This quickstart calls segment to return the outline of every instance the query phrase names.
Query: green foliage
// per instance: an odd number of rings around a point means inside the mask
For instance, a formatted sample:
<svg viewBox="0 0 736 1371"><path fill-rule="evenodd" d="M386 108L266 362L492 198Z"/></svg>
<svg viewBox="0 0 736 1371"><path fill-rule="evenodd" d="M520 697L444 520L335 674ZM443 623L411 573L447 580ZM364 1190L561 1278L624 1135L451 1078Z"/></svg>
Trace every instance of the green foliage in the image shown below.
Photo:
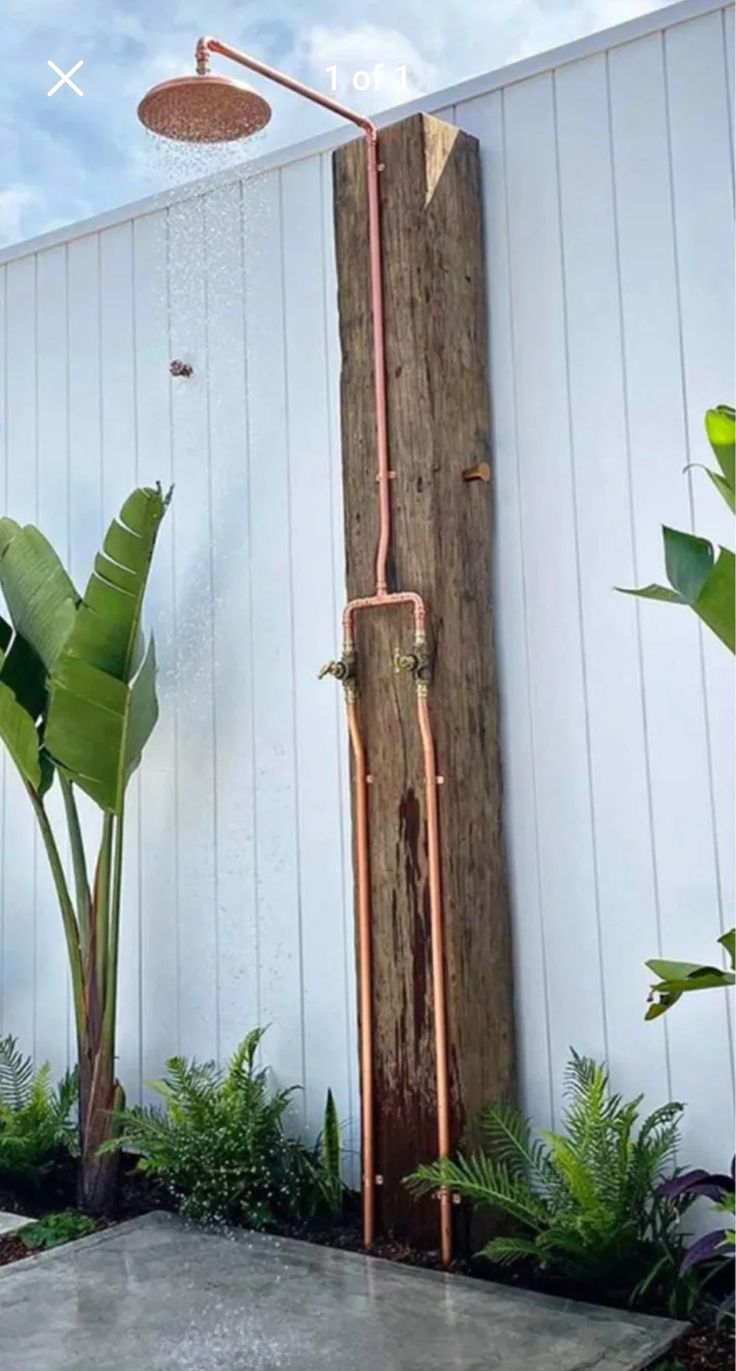
<svg viewBox="0 0 736 1371"><path fill-rule="evenodd" d="M315 1169L312 1155L299 1143L287 1137L283 1124L293 1090L271 1091L267 1071L256 1067L256 1056L264 1031L256 1028L242 1041L224 1072L213 1062L201 1063L174 1056L167 1061L167 1077L151 1084L163 1100L164 1108L138 1107L122 1111L116 1116L121 1130L119 1137L103 1145L104 1152L123 1145L140 1153L139 1169L159 1179L187 1217L200 1221L223 1221L261 1229L278 1220L294 1219L314 1206Z"/></svg>
<svg viewBox="0 0 736 1371"><path fill-rule="evenodd" d="M689 533L663 526L665 565L669 587L654 584L638 589L628 589L623 593L690 607L706 625L732 652L736 651L736 623L734 605L734 589L736 581L736 562L732 551L721 546L717 551L709 541ZM706 412L705 421L706 432L720 470L706 470L711 482L733 512L736 499L735 458L736 448L736 413L730 406L720 406Z"/></svg>
<svg viewBox="0 0 736 1371"><path fill-rule="evenodd" d="M32 1251L50 1249L89 1235L95 1230L95 1223L89 1216L75 1210L66 1210L45 1215L39 1220L29 1224L18 1230L18 1236L26 1247Z"/></svg>
<svg viewBox="0 0 736 1371"><path fill-rule="evenodd" d="M152 639L146 651L140 623L144 594L158 531L170 499L158 488L134 490L108 529L84 595L76 611L70 633L56 659L50 677L50 699L44 741L46 751L74 782L104 809L117 815L121 814L126 786L158 717L155 690L155 655Z"/></svg>
<svg viewBox="0 0 736 1371"><path fill-rule="evenodd" d="M647 961L646 965L660 979L651 986L650 1005L645 1018L652 1020L662 1015L678 1001L683 994L704 989L729 988L736 984L736 929L732 929L717 940L729 957L731 970L725 970L718 966L654 959Z"/></svg>
<svg viewBox="0 0 736 1371"><path fill-rule="evenodd" d="M325 1204L329 1212L335 1214L340 1213L343 1205L344 1187L341 1176L341 1163L342 1143L340 1123L332 1091L328 1089L326 1101L322 1134L317 1151L318 1173L319 1184Z"/></svg>
<svg viewBox="0 0 736 1371"><path fill-rule="evenodd" d="M11 622L0 618L0 736L24 783L44 843L60 909L69 960L79 1055L81 1111L81 1177L85 1204L101 1212L111 1203L115 1159L100 1162L97 1145L109 1134L111 1112L122 1100L122 1090L115 1078L115 1030L126 787L157 719L154 640L146 646L141 626L143 602L158 532L170 499L159 486L134 489L109 527L81 598L56 553L39 529L0 517L0 586ZM70 888L56 831L45 806L45 797L57 774L62 795L74 881ZM104 813L97 857L86 851L77 806L77 791L84 791Z"/></svg>
<svg viewBox="0 0 736 1371"><path fill-rule="evenodd" d="M682 1105L674 1102L660 1107L638 1124L642 1097L626 1102L610 1089L606 1068L573 1052L566 1076L567 1107L564 1116L564 1132L534 1131L527 1120L513 1109L490 1105L482 1119L487 1148L481 1152L419 1167L406 1183L416 1194L425 1194L445 1185L478 1206L492 1208L513 1218L521 1232L491 1239L482 1254L506 1265L528 1257L539 1267L629 1297L634 1302L687 1299L686 1282L677 1287L684 1242L677 1229L682 1205L660 1194L662 1178L674 1164Z"/></svg>
<svg viewBox="0 0 736 1371"><path fill-rule="evenodd" d="M65 1075L54 1089L51 1084L49 1063L44 1063L35 1073L31 1060L19 1053L15 1038L8 1036L0 1040L0 1181L28 1184L38 1187L53 1168L78 1151L77 1123L73 1117L77 1099L77 1073Z"/></svg>

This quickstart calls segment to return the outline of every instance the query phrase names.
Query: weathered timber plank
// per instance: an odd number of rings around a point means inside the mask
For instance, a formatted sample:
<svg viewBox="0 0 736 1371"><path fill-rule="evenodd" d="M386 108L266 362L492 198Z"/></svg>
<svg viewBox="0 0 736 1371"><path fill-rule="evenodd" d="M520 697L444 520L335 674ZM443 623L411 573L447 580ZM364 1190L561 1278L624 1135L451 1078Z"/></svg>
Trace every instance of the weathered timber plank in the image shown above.
<svg viewBox="0 0 736 1371"><path fill-rule="evenodd" d="M515 1089L509 909L502 836L497 704L492 635L491 486L462 480L462 469L489 458L490 423L479 161L477 140L436 119L418 114L380 133L382 227L386 305L393 527L390 589L415 589L427 599L435 674L431 700L442 784L440 806L454 1140L473 1139L478 1109L492 1099L511 1099ZM369 762L376 1025L377 1157L384 1184L379 1191L379 1224L433 1245L438 1237L437 1204L410 1202L400 1180L419 1162L437 1155L435 1069L422 756L412 680L393 671L396 648L411 646L411 614L393 607L359 615L356 634L361 712ZM341 401L347 588L349 597L373 593L377 529L376 468L364 146L358 139L334 154L335 214L342 358Z"/></svg>

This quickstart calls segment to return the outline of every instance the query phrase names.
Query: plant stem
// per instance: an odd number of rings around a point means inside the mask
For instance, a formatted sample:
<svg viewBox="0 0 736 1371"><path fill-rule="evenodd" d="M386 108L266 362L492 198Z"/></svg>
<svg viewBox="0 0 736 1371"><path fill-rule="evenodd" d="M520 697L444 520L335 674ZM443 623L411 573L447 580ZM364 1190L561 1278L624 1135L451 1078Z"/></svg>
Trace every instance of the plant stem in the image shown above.
<svg viewBox="0 0 736 1371"><path fill-rule="evenodd" d="M103 993L106 980L109 936L110 886L114 827L114 816L105 811L96 873L94 910L95 932L95 976L99 994Z"/></svg>
<svg viewBox="0 0 736 1371"><path fill-rule="evenodd" d="M84 957L89 947L90 925L90 893L85 854L78 811L72 785L59 771L59 779L65 808L70 844L76 891L77 915L82 953Z"/></svg>
<svg viewBox="0 0 736 1371"><path fill-rule="evenodd" d="M86 1010L84 988L83 966L78 925L54 834L42 800L27 782L26 787L40 828L58 898L67 946L75 1009L75 1015L78 1039L82 1042L86 1029Z"/></svg>
<svg viewBox="0 0 736 1371"><path fill-rule="evenodd" d="M109 928L109 941L107 957L103 1027L103 1041L109 1042L114 1056L115 1025L117 993L120 916L122 886L124 829L124 801L115 824L114 847L114 863Z"/></svg>

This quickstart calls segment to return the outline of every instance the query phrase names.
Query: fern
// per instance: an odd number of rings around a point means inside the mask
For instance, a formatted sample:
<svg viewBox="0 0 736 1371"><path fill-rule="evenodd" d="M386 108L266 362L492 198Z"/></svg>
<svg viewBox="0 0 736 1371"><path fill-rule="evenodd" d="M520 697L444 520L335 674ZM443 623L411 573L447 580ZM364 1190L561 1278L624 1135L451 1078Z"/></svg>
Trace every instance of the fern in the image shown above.
<svg viewBox="0 0 736 1371"><path fill-rule="evenodd" d="M279 1220L295 1218L313 1206L318 1184L311 1152L285 1134L285 1118L293 1090L272 1091L267 1071L256 1067L256 1056L264 1032L256 1028L241 1042L224 1071L213 1062L202 1063L177 1056L168 1059L165 1079L147 1083L161 1097L162 1107L136 1107L115 1113L119 1133L100 1149L105 1153L124 1146L139 1154L138 1168L158 1178L186 1216L201 1221L219 1220L261 1229Z"/></svg>
<svg viewBox="0 0 736 1371"><path fill-rule="evenodd" d="M32 1061L18 1051L16 1040L10 1036L0 1040L0 1181L38 1187L54 1168L78 1153L78 1124L75 1116L78 1092L76 1073L65 1075L54 1089L51 1084L50 1066L47 1062L34 1072Z"/></svg>
<svg viewBox="0 0 736 1371"><path fill-rule="evenodd" d="M0 1039L0 1106L15 1113L27 1104L33 1077L33 1069L31 1057L26 1058L18 1051L16 1038L10 1036Z"/></svg>
<svg viewBox="0 0 736 1371"><path fill-rule="evenodd" d="M537 1267L553 1269L573 1279L637 1297L677 1299L678 1271L685 1241L678 1228L682 1207L661 1195L661 1183L674 1162L683 1105L672 1102L661 1107L640 1122L642 1096L628 1102L611 1090L607 1068L573 1052L566 1072L563 1132L534 1131L528 1121L514 1109L493 1105L484 1110L481 1120L486 1150L419 1167L406 1183L415 1194L425 1194L446 1186L479 1208L489 1208L510 1216L520 1228L520 1234L495 1238L482 1250L485 1256L505 1264L532 1259Z"/></svg>

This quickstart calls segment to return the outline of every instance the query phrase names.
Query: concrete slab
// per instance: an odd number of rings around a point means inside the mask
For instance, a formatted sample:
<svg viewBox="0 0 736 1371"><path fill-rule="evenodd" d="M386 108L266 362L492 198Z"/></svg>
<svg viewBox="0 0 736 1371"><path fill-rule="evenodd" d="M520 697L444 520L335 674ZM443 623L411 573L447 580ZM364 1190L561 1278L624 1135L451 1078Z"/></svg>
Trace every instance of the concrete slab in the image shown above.
<svg viewBox="0 0 736 1371"><path fill-rule="evenodd" d="M0 1237L11 1233L31 1222L30 1218L6 1211L0 1211Z"/></svg>
<svg viewBox="0 0 736 1371"><path fill-rule="evenodd" d="M0 1270L0 1368L4 1371L554 1371L639 1371L668 1346L682 1326L672 1322L561 1301L292 1241L242 1233L227 1236L187 1227L171 1215L152 1215Z"/></svg>

